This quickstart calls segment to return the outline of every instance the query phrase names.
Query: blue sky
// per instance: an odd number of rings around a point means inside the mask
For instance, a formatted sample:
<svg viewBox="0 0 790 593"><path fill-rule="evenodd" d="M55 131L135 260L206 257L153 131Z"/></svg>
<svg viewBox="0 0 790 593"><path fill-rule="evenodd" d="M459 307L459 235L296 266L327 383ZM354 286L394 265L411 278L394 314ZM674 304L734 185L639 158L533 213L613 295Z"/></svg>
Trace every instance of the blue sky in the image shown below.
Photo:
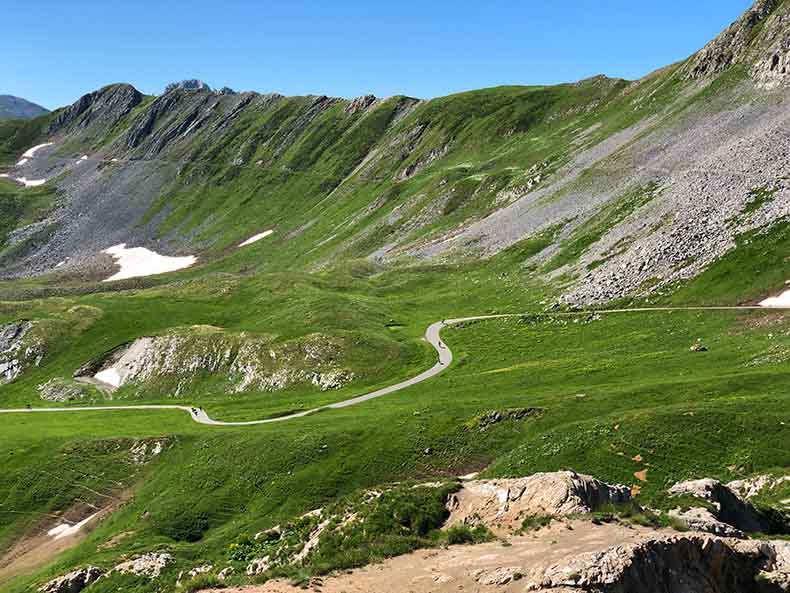
<svg viewBox="0 0 790 593"><path fill-rule="evenodd" d="M435 0L385 2L365 0L289 0L285 2L242 0L38 0L24 4L16 0L0 0L0 11L5 21L0 47L4 62L0 71L0 94L16 94L52 108L71 103L84 93L113 82L130 82L145 93L159 93L168 81L197 77L216 87L227 85L237 90L276 91L285 94L322 94L351 97L371 92L381 97L401 93L423 98L501 84L546 84L576 80L599 73L635 79L659 67L689 56L750 6L752 0L666 0L659 2L635 2L631 0L484 0L475 2Z"/></svg>

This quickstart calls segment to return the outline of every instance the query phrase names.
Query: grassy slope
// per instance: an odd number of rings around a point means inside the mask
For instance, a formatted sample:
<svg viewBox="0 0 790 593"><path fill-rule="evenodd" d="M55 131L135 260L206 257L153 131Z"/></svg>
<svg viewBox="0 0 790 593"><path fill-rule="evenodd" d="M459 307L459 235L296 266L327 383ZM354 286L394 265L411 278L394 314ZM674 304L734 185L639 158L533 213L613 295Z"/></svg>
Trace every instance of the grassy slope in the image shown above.
<svg viewBox="0 0 790 593"><path fill-rule="evenodd" d="M0 546L29 529L43 513L67 509L89 489L109 497L133 486L135 498L53 566L0 587L11 592L87 561L109 566L121 555L164 547L172 549L180 561L165 577L172 584L178 571L208 561L225 562L227 546L242 533L255 532L364 488L391 481L449 476L485 468L487 476L507 476L566 467L641 487L643 499L658 505L667 483L689 477L734 477L788 467L789 321L773 313L708 312L604 316L601 320L559 317L477 323L448 330L445 337L458 357L449 372L404 392L349 409L323 413L291 423L240 430L204 428L175 413L127 413L1 417L0 441L4 474L0 482ZM419 209L450 191L450 200L425 228L408 231L415 239L490 212L497 191L525 183L534 164L549 174L569 160L574 140L590 145L652 114L682 111L696 101L673 103L683 84L671 68L636 84L602 80L551 88L503 87L428 101L394 127L386 127L400 98L391 99L363 118L343 118L341 104L331 107L284 154L269 152L277 135L307 99L295 98L241 123L221 144L199 147L190 186L176 187L160 203L172 207L162 232L195 230L211 214L222 213L198 231L198 239L215 240L205 266L160 278L136 280L114 287L87 285L77 279L49 278L0 285L0 320L47 317L58 329L44 364L0 392L0 406L35 403L35 386L53 376L68 376L84 361L135 337L200 322L234 330L274 333L284 339L316 331L351 331L395 345L401 356L358 371L366 378L341 391L322 394L303 389L230 398L207 382L199 403L220 418L244 419L280 413L347 397L412 374L430 364L433 354L419 339L427 324L441 318L492 312L538 311L556 289L536 281L528 260L551 242L550 234L529 239L486 263L383 271L358 259L403 231L403 222L384 222L397 206ZM666 299L679 304L714 304L746 301L779 288L788 276L785 229L780 224L764 236L745 239L738 249ZM628 195L570 238L552 264L558 266L577 258L605 227L647 197ZM173 436L173 447L142 471L123 464L113 451L128 446L128 438ZM506 421L481 432L473 419L491 410L539 406L543 412L524 421ZM405 159L391 143L423 122L431 125ZM405 182L392 179L406 167L449 144L448 152ZM228 247L271 225L279 232L250 248L230 251ZM92 589L155 590L158 585L109 579ZM78 328L67 323L74 304L100 312ZM313 274L292 271L332 257L332 272ZM371 149L385 156L368 170L351 173ZM246 163L265 162L260 168L230 164L242 146L251 146ZM32 145L37 128L25 128L14 135L19 146ZM378 203L353 230L344 223L373 203ZM203 537L196 542L177 541L172 536L186 531ZM114 534L135 532L113 547L102 547ZM709 349L705 354L688 351L699 337ZM8 163L21 148L6 143ZM646 469L646 483L633 474ZM287 236L310 221L309 229Z"/></svg>
<svg viewBox="0 0 790 593"><path fill-rule="evenodd" d="M19 416L4 418L3 441L17 450L43 450L5 464L4 510L36 508L36 501L13 495L21 479L56 471L65 454L47 458L45 451L63 451L67 443L82 444L68 450L80 457L82 447L97 447L95 440L177 434L176 444L149 468L146 480L139 483L134 500L60 561L62 567L85 561L110 562L122 553L164 546L176 551L182 567L204 561L223 562L228 543L244 532L252 533L360 489L391 481L454 475L488 466L486 476L506 476L570 466L605 479L642 486L642 500L651 501L673 480L705 475L726 479L790 465L787 448L777 445L790 439L786 394L790 383L790 354L782 338L790 329L787 320L772 313L675 313L609 315L591 322L587 316L484 322L447 330L446 339L459 357L450 372L400 394L350 409L324 413L294 423L243 430L210 429L190 424L181 415L120 413L41 417ZM523 421L509 421L481 430L474 426L474 418L487 411L523 407L542 407L542 414ZM173 525L197 527L204 536L198 543L177 542L168 537ZM51 508L55 493L65 502L80 480L51 486L57 491L40 501ZM113 549L96 549L113 534L131 529L136 533ZM710 351L692 354L688 348L700 337ZM633 473L647 468L647 482L640 482Z"/></svg>

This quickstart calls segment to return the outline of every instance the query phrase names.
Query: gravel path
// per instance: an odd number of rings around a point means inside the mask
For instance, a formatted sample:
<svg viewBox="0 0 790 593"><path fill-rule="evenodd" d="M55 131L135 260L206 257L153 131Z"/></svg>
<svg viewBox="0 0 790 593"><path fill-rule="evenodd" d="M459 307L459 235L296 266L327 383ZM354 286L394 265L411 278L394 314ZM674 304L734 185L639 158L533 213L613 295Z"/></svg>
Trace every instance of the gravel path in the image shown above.
<svg viewBox="0 0 790 593"><path fill-rule="evenodd" d="M316 408L282 416L250 421L223 421L212 419L202 408L176 405L140 405L118 406L66 407L26 408L0 409L0 414L21 413L76 412L97 411L138 410L178 410L186 412L197 423L214 426L250 426L282 422L307 416L323 410L346 408L402 390L424 381L441 373L450 366L453 359L452 352L441 339L441 330L446 327L472 321L518 317L525 314L498 314L477 316L444 320L434 323L427 328L424 339L438 352L438 361L434 366L415 376L387 387L343 401ZM790 310L790 308L750 306L720 307L672 307L630 308L564 313L550 313L545 315L562 315L573 316L583 314L604 314L685 311L734 311L757 310L765 311Z"/></svg>

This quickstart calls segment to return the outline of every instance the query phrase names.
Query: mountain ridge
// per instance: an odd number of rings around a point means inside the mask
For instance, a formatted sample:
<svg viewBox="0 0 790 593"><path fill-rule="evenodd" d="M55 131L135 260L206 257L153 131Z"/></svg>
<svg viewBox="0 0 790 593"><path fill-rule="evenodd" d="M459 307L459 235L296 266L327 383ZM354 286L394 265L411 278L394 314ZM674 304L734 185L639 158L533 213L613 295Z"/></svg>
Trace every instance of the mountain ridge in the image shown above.
<svg viewBox="0 0 790 593"><path fill-rule="evenodd" d="M0 95L0 119L31 119L45 114L50 111L41 106L22 98L10 95Z"/></svg>

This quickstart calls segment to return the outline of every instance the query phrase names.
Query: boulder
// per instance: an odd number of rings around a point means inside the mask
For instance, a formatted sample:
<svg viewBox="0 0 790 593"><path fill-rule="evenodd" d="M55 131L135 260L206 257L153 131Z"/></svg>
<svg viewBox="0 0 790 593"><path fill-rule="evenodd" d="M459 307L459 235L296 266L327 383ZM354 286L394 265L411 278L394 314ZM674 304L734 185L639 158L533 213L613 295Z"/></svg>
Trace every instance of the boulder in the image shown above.
<svg viewBox="0 0 790 593"><path fill-rule="evenodd" d="M682 520L691 530L704 532L727 537L743 538L746 534L729 524L718 520L716 516L709 510L705 508L694 507L686 510L674 509L669 511L669 516Z"/></svg>
<svg viewBox="0 0 790 593"><path fill-rule="evenodd" d="M594 511L605 505L627 502L631 497L630 488L620 485L610 485L589 476L581 475L570 470L551 473L539 473L525 478L485 480L475 480L464 482L463 487L449 498L448 505L451 514L447 526L458 524L482 524L492 529L518 529L526 517L538 515L560 516Z"/></svg>
<svg viewBox="0 0 790 593"><path fill-rule="evenodd" d="M167 565L173 562L174 558L171 554L163 552L151 552L119 564L114 567L113 571L123 574L131 574L137 576L143 576L152 579L158 578Z"/></svg>
<svg viewBox="0 0 790 593"><path fill-rule="evenodd" d="M94 566L89 566L84 568L78 569L48 582L38 590L44 593L79 593L101 577L104 570Z"/></svg>

